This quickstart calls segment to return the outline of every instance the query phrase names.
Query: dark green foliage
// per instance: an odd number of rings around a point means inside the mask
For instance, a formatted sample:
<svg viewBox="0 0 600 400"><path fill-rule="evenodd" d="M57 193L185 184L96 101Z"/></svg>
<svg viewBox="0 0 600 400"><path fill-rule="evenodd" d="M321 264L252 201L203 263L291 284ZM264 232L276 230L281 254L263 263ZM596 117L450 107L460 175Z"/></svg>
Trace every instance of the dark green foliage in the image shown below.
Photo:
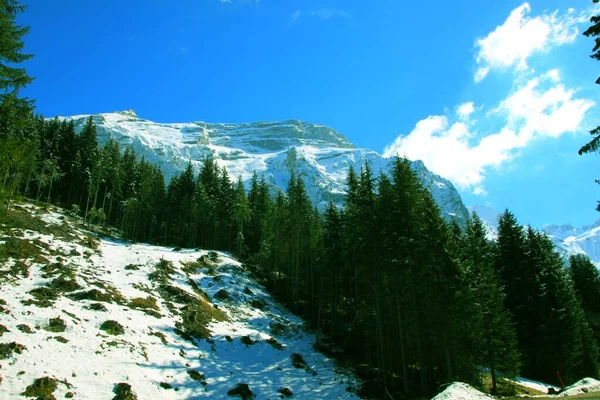
<svg viewBox="0 0 600 400"><path fill-rule="evenodd" d="M30 290L32 291L27 292L36 299L30 303L39 307L46 308L52 306L59 296L59 293L54 289L47 287L40 287Z"/></svg>
<svg viewBox="0 0 600 400"><path fill-rule="evenodd" d="M267 306L267 304L265 300L261 298L255 298L250 301L250 305L255 308L262 310Z"/></svg>
<svg viewBox="0 0 600 400"><path fill-rule="evenodd" d="M107 310L104 304L100 303L93 303L88 306L85 307L85 308L96 311L107 311Z"/></svg>
<svg viewBox="0 0 600 400"><path fill-rule="evenodd" d="M100 325L100 329L106 332L111 335L119 335L124 333L125 331L123 326L116 321L112 320L107 320Z"/></svg>
<svg viewBox="0 0 600 400"><path fill-rule="evenodd" d="M66 328L66 324L64 320L63 320L59 317L55 318L50 319L48 324L44 329L51 332L64 332Z"/></svg>
<svg viewBox="0 0 600 400"><path fill-rule="evenodd" d="M559 371L565 383L569 384L584 376L598 376L598 348L575 293L573 282L564 269L561 256L556 252L550 239L530 228L525 233L512 214L505 212L500 219L496 261L496 271L505 287L505 306L512 313L522 357L523 373L528 377L559 384L555 371Z"/></svg>
<svg viewBox="0 0 600 400"><path fill-rule="evenodd" d="M267 341L267 343L271 345L274 349L279 350L283 350L284 348L284 346L274 338L269 338Z"/></svg>
<svg viewBox="0 0 600 400"><path fill-rule="evenodd" d="M492 382L492 393L496 394L498 386L497 374L500 370L503 376L513 378L519 373L519 363L520 357L516 334L512 324L510 313L504 307L504 294L496 279L493 268L494 258L493 246L485 237L486 233L481 220L475 213L468 223L464 238L458 237L462 264L465 271L465 278L468 283L470 301L475 305L472 309L474 335L473 340L477 363L490 369Z"/></svg>
<svg viewBox="0 0 600 400"><path fill-rule="evenodd" d="M159 309L155 298L149 296L146 298L134 298L130 301L129 305L132 309L133 308L157 310Z"/></svg>
<svg viewBox="0 0 600 400"><path fill-rule="evenodd" d="M10 332L6 326L0 324L0 337L2 337L5 332Z"/></svg>
<svg viewBox="0 0 600 400"><path fill-rule="evenodd" d="M176 327L187 335L191 337L202 339L208 339L211 335L207 327L211 321L224 321L228 319L221 311L212 306L203 299L194 299L194 301L189 303L182 309L181 322L176 324Z"/></svg>
<svg viewBox="0 0 600 400"><path fill-rule="evenodd" d="M587 30L582 33L586 36L594 38L595 44L593 48L593 53L589 56L596 60L600 60L600 15L595 15L590 18L591 25ZM600 126L599 126L590 131L590 133L593 137L590 141L580 148L578 152L580 155L588 153L597 152L600 146ZM600 85L600 78L598 78L595 83ZM600 201L596 208L600 212ZM594 3L598 3L598 0L593 0ZM600 183L600 180L596 180L596 183Z"/></svg>
<svg viewBox="0 0 600 400"><path fill-rule="evenodd" d="M252 345L256 343L256 341L252 339L249 335L244 335L246 336L241 337L241 342L247 346L248 346Z"/></svg>
<svg viewBox="0 0 600 400"><path fill-rule="evenodd" d="M10 342L12 343L0 343L0 360L6 359L10 358L13 353L18 354L22 354L22 352L27 348L23 345L19 344L15 342Z"/></svg>
<svg viewBox="0 0 600 400"><path fill-rule="evenodd" d="M226 290L222 289L215 294L215 296L216 298L222 301L226 301L230 299L231 296L229 294Z"/></svg>
<svg viewBox="0 0 600 400"><path fill-rule="evenodd" d="M117 292L110 290L104 292L97 289L93 289L81 292L77 292L69 295L69 297L76 301L89 300L99 302L111 302L122 303L123 299L121 295Z"/></svg>
<svg viewBox="0 0 600 400"><path fill-rule="evenodd" d="M55 399L53 393L57 388L57 382L55 379L48 377L41 377L43 378L36 379L33 384L29 385L23 393L21 393L22 396L35 397L45 399Z"/></svg>
<svg viewBox="0 0 600 400"><path fill-rule="evenodd" d="M161 341L163 344L167 344L166 336L161 332L150 332L149 335L158 337Z"/></svg>
<svg viewBox="0 0 600 400"><path fill-rule="evenodd" d="M171 384L165 382L161 382L159 385L161 388L166 389L172 389L172 385L169 385Z"/></svg>
<svg viewBox="0 0 600 400"><path fill-rule="evenodd" d="M235 387L231 389L227 392L228 396L236 397L240 397L243 400L251 400L255 399L255 395L250 389L248 385L244 383L240 383L235 386Z"/></svg>
<svg viewBox="0 0 600 400"><path fill-rule="evenodd" d="M56 339L55 340L61 343L67 343L70 341L62 336L56 336L52 338Z"/></svg>
<svg viewBox="0 0 600 400"><path fill-rule="evenodd" d="M81 289L81 286L73 279L67 279L63 276L62 276L55 279L50 283L49 287L59 292L70 292L75 291Z"/></svg>
<svg viewBox="0 0 600 400"><path fill-rule="evenodd" d="M591 262L587 256L581 255L574 255L570 257L570 266L569 270L576 294L579 300L588 323L594 334L597 343L600 345L600 304L598 300L600 297L600 274L597 267Z"/></svg>
<svg viewBox="0 0 600 400"><path fill-rule="evenodd" d="M24 324L20 324L16 326L18 330L24 333L31 334L35 332L33 331L28 325Z"/></svg>
<svg viewBox="0 0 600 400"><path fill-rule="evenodd" d="M296 368L303 369L308 367L301 354L295 353L291 355L292 365Z"/></svg>
<svg viewBox="0 0 600 400"><path fill-rule="evenodd" d="M283 397L290 398L288 397L293 397L293 393L289 388L285 387L283 388L279 388L278 391L282 396Z"/></svg>
<svg viewBox="0 0 600 400"><path fill-rule="evenodd" d="M194 370L187 370L187 372L191 379L195 380L196 381L205 381L205 377L204 374L202 374Z"/></svg>
<svg viewBox="0 0 600 400"><path fill-rule="evenodd" d="M136 396L132 390L131 385L130 385L126 383L117 383L113 389L113 393L115 393L115 395L112 400L137 400Z"/></svg>

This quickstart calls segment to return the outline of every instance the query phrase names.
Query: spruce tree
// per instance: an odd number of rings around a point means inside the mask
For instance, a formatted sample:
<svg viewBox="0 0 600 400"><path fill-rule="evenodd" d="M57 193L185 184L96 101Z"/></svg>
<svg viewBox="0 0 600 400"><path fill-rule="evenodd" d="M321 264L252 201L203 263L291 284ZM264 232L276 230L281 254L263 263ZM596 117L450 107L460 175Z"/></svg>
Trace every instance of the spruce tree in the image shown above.
<svg viewBox="0 0 600 400"><path fill-rule="evenodd" d="M596 339L596 343L600 346L600 274L597 268L586 255L571 255L569 261L569 274L572 281L576 295L579 300L589 326L592 330Z"/></svg>
<svg viewBox="0 0 600 400"><path fill-rule="evenodd" d="M0 137L16 133L22 128L25 120L29 119L33 105L32 101L19 95L19 91L32 82L34 78L28 75L24 68L19 67L21 63L31 59L33 55L24 53L24 36L30 31L29 27L17 25L16 19L19 14L25 11L26 6L22 5L16 0L0 0L0 7L0 125Z"/></svg>
<svg viewBox="0 0 600 400"><path fill-rule="evenodd" d="M497 378L499 371L506 377L513 378L518 374L520 354L519 355L516 333L512 325L510 315L504 307L504 295L494 273L493 264L494 260L493 245L486 238L486 233L481 219L474 213L472 217L468 222L462 250L464 255L463 264L472 299L477 306L474 311L476 313L478 326L477 333L473 338L476 342L478 360L480 364L489 368L492 380L492 394L497 393Z"/></svg>
<svg viewBox="0 0 600 400"><path fill-rule="evenodd" d="M242 257L245 244L244 243L244 224L250 219L251 211L246 195L244 185L241 176L239 176L235 189L235 199L233 205L233 214L237 228L236 249L238 257Z"/></svg>

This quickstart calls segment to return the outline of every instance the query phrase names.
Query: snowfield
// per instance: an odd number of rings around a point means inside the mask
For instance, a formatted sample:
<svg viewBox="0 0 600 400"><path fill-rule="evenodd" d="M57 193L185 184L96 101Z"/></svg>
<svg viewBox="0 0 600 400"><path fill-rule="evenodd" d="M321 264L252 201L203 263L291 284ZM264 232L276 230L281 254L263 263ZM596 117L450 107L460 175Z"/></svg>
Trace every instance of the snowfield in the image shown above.
<svg viewBox="0 0 600 400"><path fill-rule="evenodd" d="M271 298L264 288L251 279L240 263L227 254L196 250L176 251L170 248L128 243L107 239L93 239L72 220L55 211L46 212L30 207L25 207L48 227L72 231L78 240L66 240L56 235L12 228L10 237L0 237L1 242L13 241L27 247L28 242L38 254L30 258L12 258L0 263L0 399L18 398L37 378L50 377L58 383L53 395L58 399L70 393L77 399L110 399L116 395L113 391L118 383L128 383L138 399L173 399L232 398L237 384L245 384L257 399L274 399L293 394L296 399L355 399L359 381L350 373L336 366L334 361L314 350L315 336L304 329L303 322ZM206 338L191 338L184 320L203 321L202 312L215 318L206 324ZM194 298L191 305L179 301Z"/></svg>

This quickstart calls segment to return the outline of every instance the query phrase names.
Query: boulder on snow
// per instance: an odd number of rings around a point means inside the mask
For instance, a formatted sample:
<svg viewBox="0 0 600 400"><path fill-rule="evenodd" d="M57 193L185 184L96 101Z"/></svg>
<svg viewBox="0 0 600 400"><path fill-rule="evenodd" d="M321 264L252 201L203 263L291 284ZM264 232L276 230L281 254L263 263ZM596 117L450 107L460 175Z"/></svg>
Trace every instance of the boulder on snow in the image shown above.
<svg viewBox="0 0 600 400"><path fill-rule="evenodd" d="M241 398L243 400L252 400L255 398L255 394L251 391L248 385L244 383L240 383L235 386L235 387L231 389L227 392L228 396Z"/></svg>
<svg viewBox="0 0 600 400"><path fill-rule="evenodd" d="M222 289L215 294L215 296L216 298L222 301L226 301L230 299L231 296L230 295L226 290Z"/></svg>
<svg viewBox="0 0 600 400"><path fill-rule="evenodd" d="M484 393L477 390L471 386L465 383L459 382L455 382L450 385L442 392L436 396L431 400L493 400L494 398Z"/></svg>

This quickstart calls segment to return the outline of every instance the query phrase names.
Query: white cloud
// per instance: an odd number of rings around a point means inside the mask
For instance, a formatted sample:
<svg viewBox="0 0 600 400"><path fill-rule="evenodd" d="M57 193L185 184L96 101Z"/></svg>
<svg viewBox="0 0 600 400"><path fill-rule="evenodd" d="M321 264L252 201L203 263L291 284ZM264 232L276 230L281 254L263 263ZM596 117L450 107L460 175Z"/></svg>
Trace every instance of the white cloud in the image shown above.
<svg viewBox="0 0 600 400"><path fill-rule="evenodd" d="M312 11L311 10L310 15L318 17L322 19L329 19L335 17L347 17L348 15L346 11L336 9L328 8L322 8L316 11Z"/></svg>
<svg viewBox="0 0 600 400"><path fill-rule="evenodd" d="M476 186L473 190L472 192L474 195L483 196L487 196L488 192L482 187L480 186Z"/></svg>
<svg viewBox="0 0 600 400"><path fill-rule="evenodd" d="M307 16L316 17L321 19L326 20L333 18L345 18L349 17L349 13L345 11L340 9L328 8L320 8L322 9L308 11L304 10L297 10L292 14L291 21L293 23L297 21L301 16Z"/></svg>
<svg viewBox="0 0 600 400"><path fill-rule="evenodd" d="M300 10L296 10L293 14L291 20L292 23L296 21L300 16L301 15L301 11Z"/></svg>
<svg viewBox="0 0 600 400"><path fill-rule="evenodd" d="M464 120L468 119L473 112L475 111L474 104L473 102L468 102L460 105L457 109L456 113L459 118L459 119Z"/></svg>
<svg viewBox="0 0 600 400"><path fill-rule="evenodd" d="M445 115L431 116L418 122L413 130L408 135L400 136L384 149L384 156L405 155L411 159L420 159L433 172L448 178L461 189L471 189L476 195L485 195L485 190L482 185L486 173L490 168L499 167L515 157L518 150L531 144L534 140L544 137L555 137L578 130L586 112L594 104L591 100L576 98L574 90L566 89L560 81L560 75L556 69L530 80L510 93L497 107L488 113L488 117L502 117L504 126L496 132L483 137L477 138L475 134L480 124L468 125L461 121L452 121ZM457 108L457 116L461 116L460 109L471 110L465 103Z"/></svg>
<svg viewBox="0 0 600 400"><path fill-rule="evenodd" d="M505 22L483 38L476 40L475 46L477 50L476 61L478 66L474 78L475 82L479 82L484 79L491 70L514 68L519 71L529 70L528 59L535 53L548 50L553 47L571 43L575 40L579 32L578 25L589 20L590 14L597 11L597 6L589 8L580 13L576 14L574 9L569 9L566 13L560 14L557 10L550 14L544 14L534 17L530 17L531 7L527 2L513 10Z"/></svg>

